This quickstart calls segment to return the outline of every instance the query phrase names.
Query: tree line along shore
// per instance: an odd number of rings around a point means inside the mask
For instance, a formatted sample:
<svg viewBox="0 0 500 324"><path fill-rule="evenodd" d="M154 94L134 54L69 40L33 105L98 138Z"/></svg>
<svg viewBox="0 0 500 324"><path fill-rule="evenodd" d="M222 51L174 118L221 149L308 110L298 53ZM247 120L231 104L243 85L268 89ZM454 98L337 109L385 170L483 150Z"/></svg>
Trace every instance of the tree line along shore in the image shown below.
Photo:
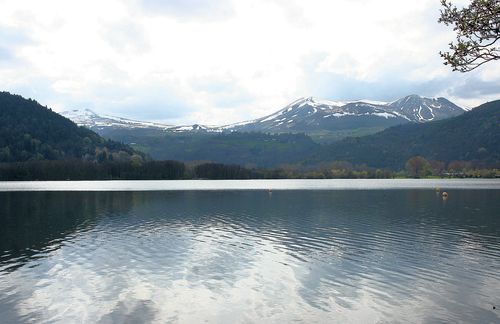
<svg viewBox="0 0 500 324"><path fill-rule="evenodd" d="M136 160L116 162L110 161L98 163L91 161L72 160L34 161L10 163L0 163L0 181L71 180L171 180L194 179L327 179L370 178L374 179L443 177L450 178L500 178L500 169L487 168L470 161L454 161L447 164L439 161L429 161L422 157L416 155L407 161L404 169L398 171L369 167L365 165L353 165L349 162L337 161L323 164L312 168L308 168L291 165L271 169L259 168L247 168L237 165L230 165L208 162L193 162L185 163L177 161L144 161Z"/></svg>

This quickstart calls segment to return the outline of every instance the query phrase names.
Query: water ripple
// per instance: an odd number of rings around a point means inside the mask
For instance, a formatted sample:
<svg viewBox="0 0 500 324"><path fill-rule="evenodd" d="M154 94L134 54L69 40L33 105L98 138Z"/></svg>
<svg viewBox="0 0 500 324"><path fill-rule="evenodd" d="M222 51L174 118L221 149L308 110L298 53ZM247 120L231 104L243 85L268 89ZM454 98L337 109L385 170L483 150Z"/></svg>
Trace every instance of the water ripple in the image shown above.
<svg viewBox="0 0 500 324"><path fill-rule="evenodd" d="M500 230L498 191L450 191L450 198L445 204L433 191L405 190L399 191L334 191L276 192L271 196L265 192L145 192L23 194L11 193L0 195L3 200L9 199L7 214L17 217L0 219L5 224L0 241L0 312L5 310L7 322L65 323L79 321L91 323L136 320L147 322L234 322L236 318L244 322L394 322L494 322L500 320L500 315L492 306L499 308ZM37 204L37 198L45 200L44 208L23 209L24 204Z"/></svg>

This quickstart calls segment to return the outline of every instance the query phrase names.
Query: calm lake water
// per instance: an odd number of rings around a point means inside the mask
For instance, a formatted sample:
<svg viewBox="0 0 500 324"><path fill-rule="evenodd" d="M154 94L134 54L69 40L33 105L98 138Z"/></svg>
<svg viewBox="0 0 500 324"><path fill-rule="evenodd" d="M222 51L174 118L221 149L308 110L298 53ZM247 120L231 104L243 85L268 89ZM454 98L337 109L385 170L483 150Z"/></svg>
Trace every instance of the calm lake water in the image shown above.
<svg viewBox="0 0 500 324"><path fill-rule="evenodd" d="M379 322L424 323L499 323L500 319L500 186L499 180L438 182L412 181L404 183L351 181L323 182L224 182L200 181L191 183L193 190L185 190L189 183L157 182L128 182L0 183L0 323L146 323L150 322L211 323L375 323ZM447 201L434 191L436 185L450 193ZM235 190L237 185L256 190ZM363 184L372 190L362 190ZM262 188L274 188L271 193Z"/></svg>

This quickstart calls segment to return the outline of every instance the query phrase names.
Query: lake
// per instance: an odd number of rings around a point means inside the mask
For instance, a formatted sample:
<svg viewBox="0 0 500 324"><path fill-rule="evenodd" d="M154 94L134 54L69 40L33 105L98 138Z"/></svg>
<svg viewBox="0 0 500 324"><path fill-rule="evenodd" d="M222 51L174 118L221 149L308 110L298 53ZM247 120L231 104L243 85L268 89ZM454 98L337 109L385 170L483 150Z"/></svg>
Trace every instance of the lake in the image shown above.
<svg viewBox="0 0 500 324"><path fill-rule="evenodd" d="M5 323L276 323L374 323L381 322L424 323L499 323L500 318L500 180L326 180L210 181L0 182L0 322ZM443 199L436 187L446 190L449 198Z"/></svg>

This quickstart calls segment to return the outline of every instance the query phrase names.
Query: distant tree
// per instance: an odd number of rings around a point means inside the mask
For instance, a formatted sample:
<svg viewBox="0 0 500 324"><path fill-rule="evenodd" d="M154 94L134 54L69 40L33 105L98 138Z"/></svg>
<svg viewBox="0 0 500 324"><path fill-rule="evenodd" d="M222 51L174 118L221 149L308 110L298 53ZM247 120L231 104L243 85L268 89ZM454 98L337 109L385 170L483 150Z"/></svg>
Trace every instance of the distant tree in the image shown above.
<svg viewBox="0 0 500 324"><path fill-rule="evenodd" d="M142 166L143 160L141 156L137 154L133 154L130 159L131 163L131 165L135 167L139 167Z"/></svg>
<svg viewBox="0 0 500 324"><path fill-rule="evenodd" d="M431 174L431 166L429 162L424 158L421 156L414 156L407 161L405 165L406 170L409 176L416 178L419 178L424 177Z"/></svg>
<svg viewBox="0 0 500 324"><path fill-rule="evenodd" d="M11 160L11 152L9 147L2 147L4 148L0 148L0 162L10 162Z"/></svg>
<svg viewBox="0 0 500 324"><path fill-rule="evenodd" d="M431 169L433 174L436 175L441 175L445 169L445 163L441 161L434 160L430 160L429 163Z"/></svg>
<svg viewBox="0 0 500 324"><path fill-rule="evenodd" d="M472 164L470 161L466 161L454 160L456 161L451 161L448 165L448 171L453 172L463 172L467 170L472 168Z"/></svg>
<svg viewBox="0 0 500 324"><path fill-rule="evenodd" d="M450 65L454 71L467 72L471 71L484 64L491 61L500 59L500 48L497 43L500 38L500 0L472 0L469 6L459 9L454 5L446 0L440 0L443 7L438 22L447 25L452 25L453 29L456 33L456 44L452 42L449 45L450 52L440 52L441 57L445 59L445 65Z"/></svg>

